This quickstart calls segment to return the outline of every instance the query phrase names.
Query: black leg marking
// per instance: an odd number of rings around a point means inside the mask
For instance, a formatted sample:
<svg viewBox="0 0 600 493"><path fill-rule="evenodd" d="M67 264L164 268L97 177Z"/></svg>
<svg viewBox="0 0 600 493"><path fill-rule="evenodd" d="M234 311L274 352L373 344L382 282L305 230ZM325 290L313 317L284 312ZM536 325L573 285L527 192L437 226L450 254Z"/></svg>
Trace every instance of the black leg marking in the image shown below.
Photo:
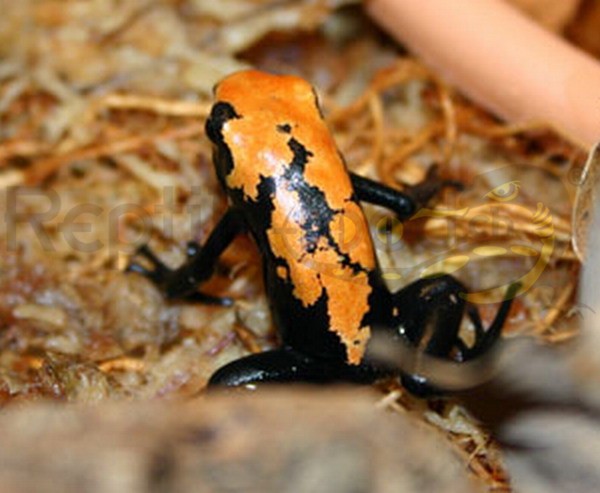
<svg viewBox="0 0 600 493"><path fill-rule="evenodd" d="M338 362L309 357L288 347L277 349L250 355L234 361L218 369L209 380L208 387L235 387L266 383L290 383L294 382L319 384L344 381L358 383L371 383L383 373L378 369L367 365L357 366L342 364Z"/></svg>
<svg viewBox="0 0 600 493"><path fill-rule="evenodd" d="M331 371L326 365L320 364L315 360L289 348L281 348L247 356L234 361L222 367L213 374L208 383L209 387L223 386L234 387L262 383L281 383L298 381L316 383L324 383L331 380Z"/></svg>
<svg viewBox="0 0 600 493"><path fill-rule="evenodd" d="M417 206L417 210L427 205L443 188L448 187L454 188L458 190L463 190L464 186L461 182L453 180L444 180L440 179L438 166L434 164L430 166L424 179L422 182L406 188L405 193L413 199Z"/></svg>
<svg viewBox="0 0 600 493"><path fill-rule="evenodd" d="M471 348L464 349L459 355L461 361L468 361L481 356L490 350L501 336L502 328L508 316L513 300L521 286L520 283L510 285L506 293L504 301L502 302L494 319L490 326L487 330L483 331L478 311L474 307L474 312L477 313L476 317L477 321L469 314L476 330L476 337L475 342Z"/></svg>
<svg viewBox="0 0 600 493"><path fill-rule="evenodd" d="M520 286L516 284L510 286L494 320L488 329L484 330L478 310L475 306L467 305L465 300L466 288L452 276L444 275L440 277L421 279L407 286L394 295L394 303L400 311L399 328L410 343L428 355L442 358L457 362L465 362L482 356L489 352L501 336L502 328L508 315L512 301ZM402 383L413 394L425 397L444 393L418 374L402 374ZM475 330L475 343L469 348L459 336L460 326L465 311L473 323Z"/></svg>
<svg viewBox="0 0 600 493"><path fill-rule="evenodd" d="M402 220L410 218L416 211L416 204L410 196L402 192L365 177L350 173L352 184L358 200L382 206L392 210Z"/></svg>
<svg viewBox="0 0 600 493"><path fill-rule="evenodd" d="M134 262L129 265L126 270L144 275L162 289L166 297L172 299L186 299L226 305L231 304L231 300L227 298L219 298L195 292L197 286L211 277L219 257L243 228L243 222L238 212L230 208L221 219L202 247L192 242L187 244L187 261L177 269L170 269L145 245L138 249L137 254L147 259L152 265L152 270Z"/></svg>
<svg viewBox="0 0 600 493"><path fill-rule="evenodd" d="M423 182L413 186L408 186L402 192L367 178L351 173L350 174L353 186L358 200L367 202L388 208L396 214L400 220L408 219L424 206L445 187L451 187L462 190L463 186L460 182L449 180L441 180L438 176L437 166L433 165L429 169Z"/></svg>
<svg viewBox="0 0 600 493"><path fill-rule="evenodd" d="M234 305L234 300L229 297L221 297L215 296L201 292L196 291L189 294L182 298L186 301L202 303L203 304L213 305L227 307Z"/></svg>
<svg viewBox="0 0 600 493"><path fill-rule="evenodd" d="M186 246L186 254L188 258L189 259L198 255L202 247L201 245L194 241L189 241Z"/></svg>
<svg viewBox="0 0 600 493"><path fill-rule="evenodd" d="M475 329L476 339L482 338L485 332L483 325L480 314L476 306L472 305L467 305L467 313Z"/></svg>
<svg viewBox="0 0 600 493"><path fill-rule="evenodd" d="M398 307L399 313L399 325L402 329L407 340L416 347L421 347L424 352L432 356L448 357L455 345L466 304L464 297L467 289L456 279L448 274L437 277L420 279L408 285L394 294L394 306Z"/></svg>
<svg viewBox="0 0 600 493"><path fill-rule="evenodd" d="M146 258L146 260L153 266L150 269L140 264L133 262L129 264L125 270L128 272L132 272L140 274L148 278L157 284L160 284L163 278L168 275L171 271L154 253L147 245L141 245L136 251L135 255Z"/></svg>

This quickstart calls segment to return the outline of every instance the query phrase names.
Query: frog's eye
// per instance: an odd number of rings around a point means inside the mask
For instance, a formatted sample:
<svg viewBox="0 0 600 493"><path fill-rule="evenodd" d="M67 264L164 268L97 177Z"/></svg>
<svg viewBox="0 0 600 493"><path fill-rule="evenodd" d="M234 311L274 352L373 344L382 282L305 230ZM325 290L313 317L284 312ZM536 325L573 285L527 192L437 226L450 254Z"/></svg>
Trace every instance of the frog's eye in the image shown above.
<svg viewBox="0 0 600 493"><path fill-rule="evenodd" d="M516 181L510 181L496 187L487 193L485 197L502 202L512 201L518 194L521 186L520 181L514 180Z"/></svg>

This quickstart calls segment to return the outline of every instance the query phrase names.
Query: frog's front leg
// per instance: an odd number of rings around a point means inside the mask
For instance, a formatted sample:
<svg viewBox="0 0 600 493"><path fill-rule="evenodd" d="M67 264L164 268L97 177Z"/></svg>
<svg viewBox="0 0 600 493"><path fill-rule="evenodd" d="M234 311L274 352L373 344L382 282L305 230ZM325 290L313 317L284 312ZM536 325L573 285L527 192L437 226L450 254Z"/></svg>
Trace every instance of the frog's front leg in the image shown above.
<svg viewBox="0 0 600 493"><path fill-rule="evenodd" d="M443 180L438 177L438 166L434 165L428 169L425 179L416 185L408 186L402 191L389 187L371 179L350 173L352 184L359 201L364 201L387 208L393 211L401 221L408 219L424 206L445 187L450 187L462 189L462 183L452 180Z"/></svg>
<svg viewBox="0 0 600 493"><path fill-rule="evenodd" d="M190 242L187 247L187 260L182 266L176 269L170 269L145 245L138 250L137 255L144 257L153 267L147 268L140 264L133 262L126 268L127 272L136 272L148 278L158 286L168 299L184 299L216 304L230 304L231 300L227 298L219 298L196 291L197 286L202 282L210 278L214 271L218 259L222 253L239 233L245 228L241 216L237 210L229 208L211 233L203 246Z"/></svg>

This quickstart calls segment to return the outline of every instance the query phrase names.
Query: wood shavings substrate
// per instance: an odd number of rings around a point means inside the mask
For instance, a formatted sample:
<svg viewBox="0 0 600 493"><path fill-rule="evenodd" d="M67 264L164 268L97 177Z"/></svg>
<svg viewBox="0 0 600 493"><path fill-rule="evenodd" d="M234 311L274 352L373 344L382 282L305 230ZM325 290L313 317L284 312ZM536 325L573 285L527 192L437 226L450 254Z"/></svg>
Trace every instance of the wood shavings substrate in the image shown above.
<svg viewBox="0 0 600 493"><path fill-rule="evenodd" d="M122 272L136 247L147 242L171 265L182 263L187 240L203 240L227 206L212 173L211 152L203 130L214 83L229 72L249 66L302 75L317 87L326 117L350 169L394 186L420 181L431 162L438 162L443 176L467 183L465 192L447 191L430 215L391 229L379 209L366 206L384 275L394 291L432 268L453 272L477 292L527 274L533 267L540 237L532 219L542 202L553 220L553 246L544 255L544 268L528 291L517 300L506 334L549 342L571 338L578 330L571 314L579 264L570 247L570 216L573 193L572 170L583 164L584 154L538 124L513 126L500 123L464 99L415 59L401 52L367 21L353 1L280 2L228 1L228 8L215 10L213 1L47 1L7 2L0 20L0 180L3 221L0 225L0 397L6 407L43 399L83 403L117 400L192 399L201 393L209 375L227 361L277 344L261 285L257 251L247 238L239 238L223 257L215 279L204 287L205 291L237 299L232 309L166 301L148 281ZM464 459L465 468L498 492L508 489L506 472L496 445L474 420L459 412L458 402L427 404L411 398L395 384L385 385L391 409L435 424ZM481 305L484 323L492 319L496 305ZM487 301L497 301L499 290L487 293ZM500 222L489 221L491 209Z"/></svg>

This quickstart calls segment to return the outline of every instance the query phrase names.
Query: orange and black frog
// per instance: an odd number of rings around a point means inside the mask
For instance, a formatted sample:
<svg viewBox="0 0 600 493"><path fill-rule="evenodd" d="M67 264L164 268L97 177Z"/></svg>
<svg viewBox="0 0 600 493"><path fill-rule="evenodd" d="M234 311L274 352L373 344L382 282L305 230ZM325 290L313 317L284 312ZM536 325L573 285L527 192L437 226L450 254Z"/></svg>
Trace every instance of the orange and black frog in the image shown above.
<svg viewBox="0 0 600 493"><path fill-rule="evenodd" d="M366 219L360 203L367 202L390 209L403 221L409 218L449 183L439 179L433 166L424 181L402 192L349 172L324 121L312 86L301 78L247 70L228 76L215 87L215 103L206 122L206 134L213 143L215 172L229 200L229 207L203 245L189 245L187 262L176 270L167 269L146 246L137 252L153 264L152 270L134 262L128 269L151 278L169 298L216 302L215 298L197 291L198 285L210 278L220 255L240 232L249 232L261 252L265 286L274 325L280 334L281 347L235 360L216 371L208 386L245 386L265 382L371 382L394 371L366 360L365 354L370 340L376 332L406 343L428 355L456 362L468 361L485 353L499 337L511 302L504 301L490 327L484 331L477 311L464 301L465 286L449 274L421 279L392 294L382 278ZM424 376L396 371L414 394L427 395L438 390ZM468 347L459 336L460 323L466 311L476 328L476 341Z"/></svg>

